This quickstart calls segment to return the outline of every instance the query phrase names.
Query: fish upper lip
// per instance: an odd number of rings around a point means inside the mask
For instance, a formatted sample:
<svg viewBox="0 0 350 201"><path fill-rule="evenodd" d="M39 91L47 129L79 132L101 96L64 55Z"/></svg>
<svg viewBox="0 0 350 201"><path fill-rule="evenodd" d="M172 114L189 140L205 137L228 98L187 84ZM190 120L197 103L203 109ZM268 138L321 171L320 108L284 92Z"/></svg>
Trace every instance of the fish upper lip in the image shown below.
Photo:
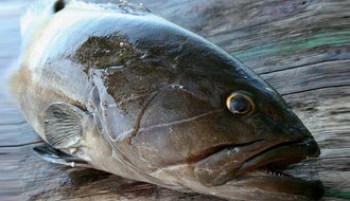
<svg viewBox="0 0 350 201"><path fill-rule="evenodd" d="M248 172L250 172L267 167L272 165L279 168L293 164L302 160L308 157L314 157L319 155L319 149L314 139L310 137L287 142L271 143L264 140L253 141L245 146L227 146L220 150L200 160L195 164L194 169L195 176L202 184L211 186L220 185L232 179L238 178Z"/></svg>
<svg viewBox="0 0 350 201"><path fill-rule="evenodd" d="M298 162L309 157L315 157L319 156L320 152L319 148L318 148L317 144L313 138L305 138L307 139L291 142L287 142L275 145L270 147L245 161L244 164L240 167L240 171L245 172L256 171L254 170L263 169L278 170L282 168Z"/></svg>

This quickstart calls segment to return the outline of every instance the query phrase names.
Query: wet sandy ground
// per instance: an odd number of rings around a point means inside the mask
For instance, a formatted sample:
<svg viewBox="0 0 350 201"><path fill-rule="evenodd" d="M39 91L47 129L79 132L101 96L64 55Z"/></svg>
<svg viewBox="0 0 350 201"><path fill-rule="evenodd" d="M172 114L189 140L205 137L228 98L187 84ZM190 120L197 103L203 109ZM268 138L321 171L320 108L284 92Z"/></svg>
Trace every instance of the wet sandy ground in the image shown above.
<svg viewBox="0 0 350 201"><path fill-rule="evenodd" d="M146 0L140 1L151 10L209 39L231 53L273 85L293 108L313 134L323 150L320 158L307 165L299 165L308 172L302 177L320 177L326 188L325 200L335 200L350 199L350 25L349 14L350 2L338 0L287 0L270 0L266 1L248 0L227 1L223 0L166 0L162 1ZM73 169L46 163L34 156L31 148L41 142L14 104L6 97L5 82L8 70L16 64L20 46L19 17L28 1L12 0L1 0L0 5L0 160L0 200L148 200L211 200L215 198L194 194L186 194L165 189L148 184L127 180L105 173L88 169ZM310 175L315 169L320 171L318 175Z"/></svg>

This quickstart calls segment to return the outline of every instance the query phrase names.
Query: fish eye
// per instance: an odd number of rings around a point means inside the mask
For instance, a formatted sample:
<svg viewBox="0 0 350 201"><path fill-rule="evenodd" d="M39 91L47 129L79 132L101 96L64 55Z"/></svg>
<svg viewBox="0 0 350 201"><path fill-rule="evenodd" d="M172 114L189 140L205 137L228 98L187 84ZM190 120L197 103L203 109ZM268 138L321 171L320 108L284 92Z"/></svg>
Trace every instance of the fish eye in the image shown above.
<svg viewBox="0 0 350 201"><path fill-rule="evenodd" d="M249 114L254 111L255 106L252 100L249 96L248 94L241 92L233 92L226 100L226 105L229 110L234 114L239 115L244 115Z"/></svg>

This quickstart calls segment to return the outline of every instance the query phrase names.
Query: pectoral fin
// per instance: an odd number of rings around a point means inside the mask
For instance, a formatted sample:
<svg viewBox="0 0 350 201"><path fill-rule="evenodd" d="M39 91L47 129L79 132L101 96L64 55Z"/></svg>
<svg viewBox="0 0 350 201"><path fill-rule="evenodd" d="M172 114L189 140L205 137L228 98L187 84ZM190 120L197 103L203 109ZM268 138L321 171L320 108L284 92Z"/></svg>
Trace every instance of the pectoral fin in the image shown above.
<svg viewBox="0 0 350 201"><path fill-rule="evenodd" d="M86 161L74 156L68 154L60 150L56 149L51 146L46 144L47 145L41 145L33 148L34 151L43 159L47 161L52 163L64 165L74 167L91 167Z"/></svg>
<svg viewBox="0 0 350 201"><path fill-rule="evenodd" d="M49 106L45 112L44 119L45 120L44 125L44 129L45 135L47 140L50 145L57 149L65 149L82 146L83 137L84 129L84 120L86 119L86 115L83 111L76 107L70 104L62 103L56 103Z"/></svg>

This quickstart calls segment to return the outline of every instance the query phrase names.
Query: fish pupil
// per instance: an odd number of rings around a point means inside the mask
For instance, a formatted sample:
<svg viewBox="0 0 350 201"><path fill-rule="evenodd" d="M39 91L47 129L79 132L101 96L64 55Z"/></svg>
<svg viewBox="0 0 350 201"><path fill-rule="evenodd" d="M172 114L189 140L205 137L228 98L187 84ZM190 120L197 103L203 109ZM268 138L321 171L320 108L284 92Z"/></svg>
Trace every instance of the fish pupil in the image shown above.
<svg viewBox="0 0 350 201"><path fill-rule="evenodd" d="M238 96L240 97L235 97L231 102L230 107L231 111L236 114L243 114L248 113L250 109L250 105L248 101L242 96Z"/></svg>

